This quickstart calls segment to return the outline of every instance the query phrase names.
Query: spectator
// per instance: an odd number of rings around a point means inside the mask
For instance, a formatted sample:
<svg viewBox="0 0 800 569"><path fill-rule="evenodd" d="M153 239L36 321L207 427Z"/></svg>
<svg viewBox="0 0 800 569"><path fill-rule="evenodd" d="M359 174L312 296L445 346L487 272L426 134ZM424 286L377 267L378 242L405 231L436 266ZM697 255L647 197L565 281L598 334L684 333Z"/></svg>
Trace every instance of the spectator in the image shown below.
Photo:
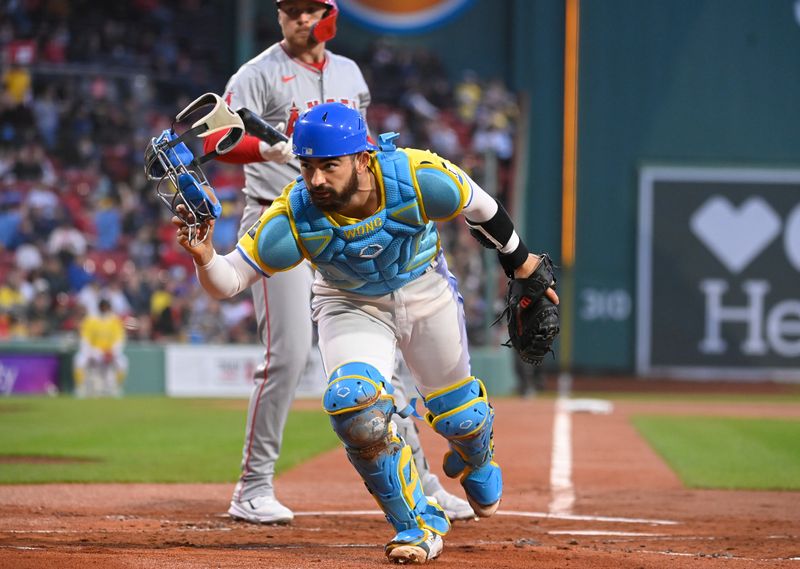
<svg viewBox="0 0 800 569"><path fill-rule="evenodd" d="M20 313L24 312L26 304L32 299L26 297L21 290L23 282L22 273L18 270L14 270L8 274L6 282L0 283L0 310L4 313Z"/></svg>
<svg viewBox="0 0 800 569"><path fill-rule="evenodd" d="M171 303L158 314L153 324L153 330L155 338L162 341L173 341L182 342L186 340L186 334L184 331L189 321L190 311L187 300L184 295L177 295L172 297Z"/></svg>
<svg viewBox="0 0 800 569"><path fill-rule="evenodd" d="M88 244L85 235L74 227L67 215L62 214L58 220L57 225L50 234L47 243L47 253L53 256L59 255L62 251L67 252L75 256L83 256L87 251Z"/></svg>
<svg viewBox="0 0 800 569"><path fill-rule="evenodd" d="M0 45L25 58L3 68L4 83L0 95L0 269L5 285L19 280L27 311L42 288L47 288L56 323L43 327L40 317L28 331L24 317L13 324L29 334L62 333L73 328L78 294L90 281L104 277L104 264L94 267L91 260L112 258L119 272L127 259L137 267L136 273L126 272L121 293L129 303L136 338L154 339L153 325L173 299L160 281L168 276L190 297L197 286L192 265L174 251L170 226L161 234L169 216L141 172L141 150L152 135L170 126L175 112L202 92L224 83L226 56L210 32L208 42L186 42L174 31L179 20L183 29L208 30L215 12L228 7L224 1L95 3L88 12L61 0L54 2L11 2L0 23ZM433 51L401 49L383 38L364 55L362 68L374 90L369 122L374 134L391 130L401 133L400 146L423 146L460 161L466 171L486 188L498 188L498 196L508 195L517 111L515 98L499 80L483 84L474 72L466 72L457 84L450 86L447 73ZM485 271L481 255L470 249L453 261L452 270L458 276L472 322L483 322L489 308L483 287L473 284ZM216 233L224 242L234 239L232 220L242 216L236 199L227 199L225 187L235 195L243 185L241 171L216 164L208 169L225 208ZM255 342L252 308L246 301L235 300L219 305L227 340ZM195 331L205 328L196 308L172 337L188 337L189 322ZM486 180L485 157L499 158L497 179ZM465 247L462 237L448 225L441 238ZM470 330L470 340L479 343L486 332ZM194 336L219 337L216 332L197 332ZM277 37L261 38L258 43L271 44ZM97 70L114 67L114 75ZM58 74L47 71L58 64Z"/></svg>

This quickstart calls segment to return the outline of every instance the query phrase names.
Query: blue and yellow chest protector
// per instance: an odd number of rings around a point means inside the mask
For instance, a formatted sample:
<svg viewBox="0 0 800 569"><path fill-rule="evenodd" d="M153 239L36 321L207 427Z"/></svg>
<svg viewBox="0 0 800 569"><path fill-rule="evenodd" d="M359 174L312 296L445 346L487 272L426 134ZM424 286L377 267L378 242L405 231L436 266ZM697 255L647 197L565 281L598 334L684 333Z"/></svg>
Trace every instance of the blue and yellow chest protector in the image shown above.
<svg viewBox="0 0 800 569"><path fill-rule="evenodd" d="M383 207L372 216L351 225L339 225L312 204L306 186L301 179L290 192L288 201L291 222L295 229L298 242L305 250L309 259L333 287L372 296L383 295L395 290L424 273L439 250L439 237L434 222L424 222L419 200L420 193L411 170L410 162L406 154L396 149L390 138L381 136L381 150L376 154L377 168L376 175L383 188Z"/></svg>

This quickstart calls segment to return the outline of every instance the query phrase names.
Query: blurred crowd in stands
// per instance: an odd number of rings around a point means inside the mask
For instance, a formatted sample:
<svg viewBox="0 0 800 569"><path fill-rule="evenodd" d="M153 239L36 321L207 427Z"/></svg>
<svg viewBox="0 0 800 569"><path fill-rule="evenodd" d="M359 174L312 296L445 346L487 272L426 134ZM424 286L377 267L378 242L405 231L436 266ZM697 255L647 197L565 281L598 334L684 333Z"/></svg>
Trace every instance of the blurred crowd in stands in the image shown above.
<svg viewBox="0 0 800 569"><path fill-rule="evenodd" d="M255 343L256 324L248 293L223 303L210 299L197 285L191 258L176 246L170 215L143 174L142 155L148 139L171 125L173 115L194 98L207 91L221 92L231 71L222 47L206 40L221 34L202 34L225 4L223 0L136 0L104 3L69 0L5 0L0 11L0 55L2 59L2 93L0 97L0 340L46 337L73 337L83 315L96 312L98 300L108 297L114 311L124 317L129 340ZM358 60L374 95L368 118L372 132L400 131L400 146L429 148L462 166L478 183L510 205L517 106L515 97L498 81L482 81L469 70L455 83L433 54L403 50L382 41ZM487 304L487 285L500 274L494 262L469 235L463 223L452 223L441 226L451 270L457 275L466 306L470 340L479 345L487 341L487 325L497 308ZM233 249L242 205L239 191L243 183L241 167L213 163L204 167L223 204L223 216L216 226L215 245L221 252ZM261 37L263 47L276 40Z"/></svg>

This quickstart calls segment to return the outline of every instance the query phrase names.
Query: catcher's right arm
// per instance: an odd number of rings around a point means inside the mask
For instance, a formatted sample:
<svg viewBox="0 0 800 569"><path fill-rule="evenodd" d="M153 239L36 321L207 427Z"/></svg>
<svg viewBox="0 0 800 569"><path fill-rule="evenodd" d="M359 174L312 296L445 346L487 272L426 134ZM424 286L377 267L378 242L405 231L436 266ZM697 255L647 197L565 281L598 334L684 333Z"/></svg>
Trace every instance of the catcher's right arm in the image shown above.
<svg viewBox="0 0 800 569"><path fill-rule="evenodd" d="M536 365L541 364L545 355L552 351L552 345L559 331L558 298L554 289L556 282L552 263L548 255L536 256L530 253L515 231L510 216L496 199L496 207L491 217L482 221L467 219L470 232L483 246L497 250L500 262L506 274L510 279L506 298L507 306L497 321L506 316L510 338L506 344L514 348L523 361ZM535 268L530 269L535 262Z"/></svg>

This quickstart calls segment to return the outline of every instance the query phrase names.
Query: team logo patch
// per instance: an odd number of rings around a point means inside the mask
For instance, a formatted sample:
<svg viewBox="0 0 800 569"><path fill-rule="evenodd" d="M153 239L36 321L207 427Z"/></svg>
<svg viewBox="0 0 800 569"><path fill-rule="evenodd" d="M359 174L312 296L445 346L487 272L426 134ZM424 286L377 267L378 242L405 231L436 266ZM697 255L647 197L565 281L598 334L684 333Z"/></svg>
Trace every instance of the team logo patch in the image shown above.
<svg viewBox="0 0 800 569"><path fill-rule="evenodd" d="M384 250L383 246L376 244L372 244L363 248L359 253L359 257L368 259L372 259L377 257Z"/></svg>
<svg viewBox="0 0 800 569"><path fill-rule="evenodd" d="M251 239L255 239L256 234L258 229L260 226L262 221L260 219L248 230L247 234Z"/></svg>

